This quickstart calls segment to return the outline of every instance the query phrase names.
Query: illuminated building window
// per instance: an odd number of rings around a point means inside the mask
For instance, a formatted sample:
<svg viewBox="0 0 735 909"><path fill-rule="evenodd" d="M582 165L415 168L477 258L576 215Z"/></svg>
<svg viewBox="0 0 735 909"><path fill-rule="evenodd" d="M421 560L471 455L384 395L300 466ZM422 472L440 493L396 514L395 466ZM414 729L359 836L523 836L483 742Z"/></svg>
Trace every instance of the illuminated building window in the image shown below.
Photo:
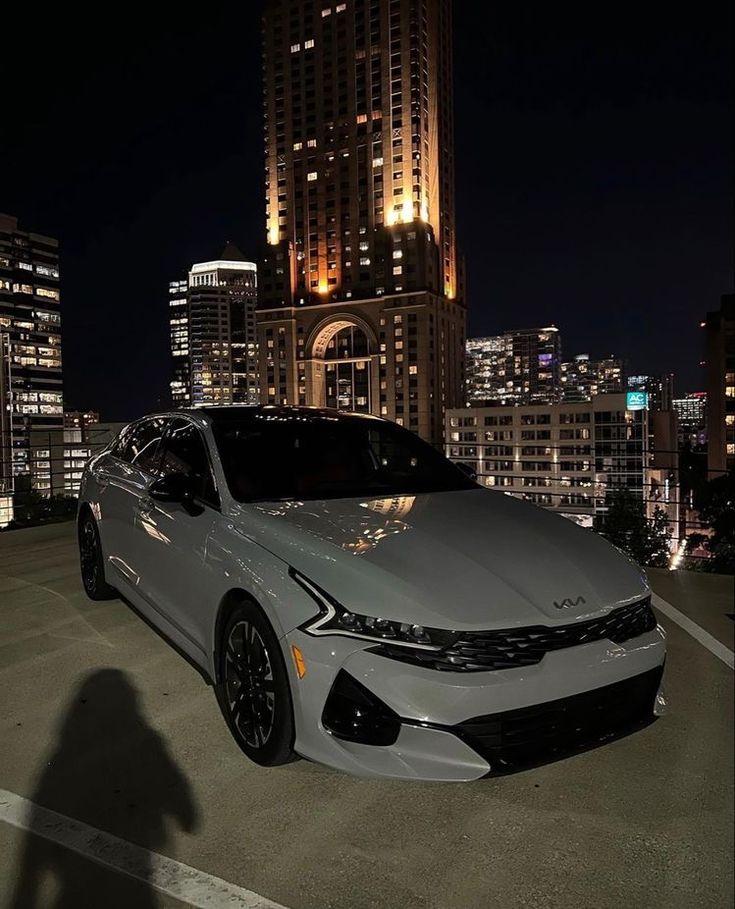
<svg viewBox="0 0 735 909"><path fill-rule="evenodd" d="M290 46L291 53L295 53L299 51L301 47L300 43L297 43Z"/></svg>
<svg viewBox="0 0 735 909"><path fill-rule="evenodd" d="M322 9L321 14L323 18L328 16L331 15L332 10L330 9L332 8L324 8L326 9Z"/></svg>
<svg viewBox="0 0 735 909"><path fill-rule="evenodd" d="M313 48L315 43L313 39L309 39L304 42L304 48L307 49Z"/></svg>
<svg viewBox="0 0 735 909"><path fill-rule="evenodd" d="M342 12L346 10L346 3L340 3L342 4L338 4L335 8L335 12L338 13Z"/></svg>
<svg viewBox="0 0 735 909"><path fill-rule="evenodd" d="M298 151L296 150L301 150L303 146L303 143L299 141L300 142L297 142L293 143L293 150Z"/></svg>
<svg viewBox="0 0 735 909"><path fill-rule="evenodd" d="M394 275L398 275L402 274L402 266L398 265L393 267L393 273Z"/></svg>
<svg viewBox="0 0 735 909"><path fill-rule="evenodd" d="M372 263L369 257L361 257L360 260L360 265L364 265L368 266Z"/></svg>
<svg viewBox="0 0 735 909"><path fill-rule="evenodd" d="M375 168L379 167L383 165L383 158L381 157L376 157L378 158L374 158L372 162L372 166Z"/></svg>
<svg viewBox="0 0 735 909"><path fill-rule="evenodd" d="M368 118L367 117L367 113L357 114L356 121L358 124L362 123L366 123Z"/></svg>
<svg viewBox="0 0 735 909"><path fill-rule="evenodd" d="M416 375L418 372L418 368L416 365L412 365L410 366L409 367L409 374Z"/></svg>
<svg viewBox="0 0 735 909"><path fill-rule="evenodd" d="M316 181L317 179L317 172L309 172L307 175L307 180L310 181Z"/></svg>
<svg viewBox="0 0 735 909"><path fill-rule="evenodd" d="M316 147L317 145L317 140L314 138L307 140L307 146L310 147Z"/></svg>
<svg viewBox="0 0 735 909"><path fill-rule="evenodd" d="M404 256L402 250L398 249L393 251L393 258L396 259L400 259Z"/></svg>

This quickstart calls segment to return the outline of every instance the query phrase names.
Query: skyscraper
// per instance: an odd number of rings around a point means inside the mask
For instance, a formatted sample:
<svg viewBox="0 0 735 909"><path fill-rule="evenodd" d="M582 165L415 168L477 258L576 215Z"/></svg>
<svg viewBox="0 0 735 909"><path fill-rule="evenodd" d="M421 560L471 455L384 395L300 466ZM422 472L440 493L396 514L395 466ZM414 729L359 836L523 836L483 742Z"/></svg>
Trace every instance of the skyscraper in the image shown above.
<svg viewBox="0 0 735 909"><path fill-rule="evenodd" d="M0 359L3 375L0 385L1 405L5 418L0 423L4 451L2 455L3 475L0 479L0 491L13 489L17 476L30 473L30 439L32 431L62 429L63 424L61 339L58 240L20 229L16 217L0 213L0 345L4 348Z"/></svg>
<svg viewBox="0 0 735 909"><path fill-rule="evenodd" d="M256 264L247 261L234 245L228 243L219 259L192 265L187 280L176 280L169 283L169 313L172 362L171 394L174 405L183 407L213 404L254 404L259 400L257 342L255 310L257 289Z"/></svg>
<svg viewBox="0 0 735 909"><path fill-rule="evenodd" d="M267 0L264 18L265 127L265 177L267 249L263 257L259 294L261 398L264 402L327 405L388 415L436 443L443 437L443 408L462 403L465 315L462 271L455 242L450 0L348 0Z"/></svg>
<svg viewBox="0 0 735 909"><path fill-rule="evenodd" d="M467 401L471 403L509 404L558 403L561 399L561 339L559 330L553 326L515 330L494 337L467 339Z"/></svg>
<svg viewBox="0 0 735 909"><path fill-rule="evenodd" d="M589 401L593 395L622 393L624 389L624 365L622 359L614 357L591 359L588 354L579 354L570 361L562 362L561 369L562 399L566 402Z"/></svg>
<svg viewBox="0 0 735 909"><path fill-rule="evenodd" d="M735 469L735 294L722 296L720 309L707 313L705 324L707 403L708 459L708 476L710 480L722 473Z"/></svg>

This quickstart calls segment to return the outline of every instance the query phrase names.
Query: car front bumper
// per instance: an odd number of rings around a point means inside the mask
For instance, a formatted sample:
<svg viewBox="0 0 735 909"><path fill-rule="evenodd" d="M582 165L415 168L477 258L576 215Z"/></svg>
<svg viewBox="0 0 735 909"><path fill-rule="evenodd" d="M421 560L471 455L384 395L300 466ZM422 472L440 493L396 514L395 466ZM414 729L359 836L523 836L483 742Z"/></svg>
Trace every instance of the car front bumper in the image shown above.
<svg viewBox="0 0 735 909"><path fill-rule="evenodd" d="M283 639L292 683L296 729L295 750L304 757L361 776L376 776L443 781L465 781L526 767L621 736L652 721L661 702L660 684L665 656L664 636L660 627L620 645L604 640L548 653L538 665L487 672L444 672L404 663L372 652L370 643L342 636L314 637L296 629ZM341 670L355 680L401 721L391 744L367 744L336 735L324 723L325 707ZM293 644L300 649L307 670L299 679L290 653Z"/></svg>

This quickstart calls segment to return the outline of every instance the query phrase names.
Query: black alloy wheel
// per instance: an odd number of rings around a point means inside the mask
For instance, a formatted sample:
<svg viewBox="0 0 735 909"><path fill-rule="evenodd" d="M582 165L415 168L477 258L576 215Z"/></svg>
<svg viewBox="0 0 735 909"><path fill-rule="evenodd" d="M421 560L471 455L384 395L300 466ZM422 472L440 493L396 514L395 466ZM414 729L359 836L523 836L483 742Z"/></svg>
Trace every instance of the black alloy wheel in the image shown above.
<svg viewBox="0 0 735 909"><path fill-rule="evenodd" d="M91 513L87 512L80 517L78 528L78 536L81 574L83 586L88 597L93 600L107 600L117 597L117 592L105 581L104 572L104 561L99 534L95 521Z"/></svg>
<svg viewBox="0 0 735 909"><path fill-rule="evenodd" d="M223 631L220 647L220 670L216 696L235 740L246 755L256 763L267 766L274 766L287 763L296 757L293 751L294 729L292 702L286 669L278 640L269 622L254 603L244 602L231 613Z"/></svg>

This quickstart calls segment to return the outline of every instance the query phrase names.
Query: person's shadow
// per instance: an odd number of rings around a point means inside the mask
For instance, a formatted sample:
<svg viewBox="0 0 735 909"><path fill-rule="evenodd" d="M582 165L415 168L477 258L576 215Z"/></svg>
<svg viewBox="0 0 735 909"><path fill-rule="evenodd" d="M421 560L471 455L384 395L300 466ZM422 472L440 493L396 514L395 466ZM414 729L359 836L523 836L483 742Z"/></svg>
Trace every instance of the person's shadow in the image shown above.
<svg viewBox="0 0 735 909"><path fill-rule="evenodd" d="M169 817L189 833L197 827L198 811L188 782L169 753L165 740L147 723L139 708L137 692L124 672L106 668L86 676L73 695L60 727L58 744L40 776L30 800L41 809L49 809L149 850L161 852L169 841ZM22 847L15 891L10 904L13 909L82 909L88 907L149 909L158 905L158 899L149 882L151 866L145 854L139 851L132 878L32 832L27 833ZM42 810L33 809L29 821L31 830L49 821ZM109 847L110 859L114 865L115 845Z"/></svg>

